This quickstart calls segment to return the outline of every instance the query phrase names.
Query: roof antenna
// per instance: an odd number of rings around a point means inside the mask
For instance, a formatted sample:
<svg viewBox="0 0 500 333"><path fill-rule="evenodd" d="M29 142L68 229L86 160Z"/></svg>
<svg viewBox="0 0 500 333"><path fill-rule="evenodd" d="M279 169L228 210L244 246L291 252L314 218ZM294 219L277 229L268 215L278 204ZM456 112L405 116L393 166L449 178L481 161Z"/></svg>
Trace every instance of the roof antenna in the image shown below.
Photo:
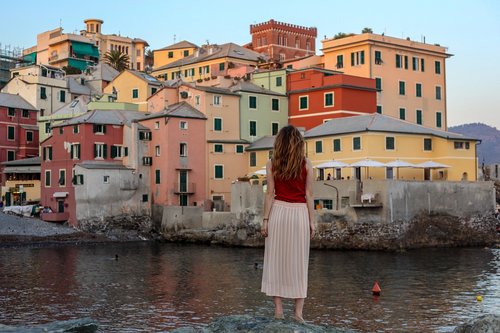
<svg viewBox="0 0 500 333"><path fill-rule="evenodd" d="M175 45L176 41L176 34L174 34L173 37L173 42Z"/></svg>

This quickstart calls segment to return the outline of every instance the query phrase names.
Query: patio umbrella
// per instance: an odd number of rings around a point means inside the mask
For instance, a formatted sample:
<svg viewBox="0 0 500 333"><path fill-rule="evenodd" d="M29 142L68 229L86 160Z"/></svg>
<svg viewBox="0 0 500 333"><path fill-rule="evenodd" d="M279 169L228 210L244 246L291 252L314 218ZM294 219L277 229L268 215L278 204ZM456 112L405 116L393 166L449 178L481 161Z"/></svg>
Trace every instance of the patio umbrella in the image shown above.
<svg viewBox="0 0 500 333"><path fill-rule="evenodd" d="M422 168L437 169L446 168L450 168L450 166L431 161L428 161L415 165L415 167Z"/></svg>
<svg viewBox="0 0 500 333"><path fill-rule="evenodd" d="M372 167L386 167L386 164L373 160L369 159L366 159L353 163L350 164L351 167L366 167L367 169L367 177L369 177L369 168Z"/></svg>
<svg viewBox="0 0 500 333"><path fill-rule="evenodd" d="M340 168L349 167L349 164L344 163L339 161L331 160L332 161L328 161L315 166L313 167L316 168L320 169L333 168Z"/></svg>
<svg viewBox="0 0 500 333"><path fill-rule="evenodd" d="M253 173L253 174L260 175L266 175L267 173L267 171L265 167L263 168L258 170Z"/></svg>
<svg viewBox="0 0 500 333"><path fill-rule="evenodd" d="M387 167L396 168L397 174L397 180L399 177L399 168L403 167L410 168L414 168L416 167L415 164L397 159L397 160L392 161L387 163L386 164Z"/></svg>

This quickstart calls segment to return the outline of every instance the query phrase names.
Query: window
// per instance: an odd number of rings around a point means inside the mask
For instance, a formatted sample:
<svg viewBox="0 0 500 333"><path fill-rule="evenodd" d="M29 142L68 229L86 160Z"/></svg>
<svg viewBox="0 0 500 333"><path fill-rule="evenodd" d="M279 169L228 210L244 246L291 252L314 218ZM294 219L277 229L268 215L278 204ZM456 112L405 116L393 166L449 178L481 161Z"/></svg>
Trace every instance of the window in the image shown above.
<svg viewBox="0 0 500 333"><path fill-rule="evenodd" d="M403 68L403 64L405 69L408 69L408 56L404 56L402 55L396 54L396 68Z"/></svg>
<svg viewBox="0 0 500 333"><path fill-rule="evenodd" d="M318 153L322 153L322 141L316 141L315 144L315 152Z"/></svg>
<svg viewBox="0 0 500 333"><path fill-rule="evenodd" d="M184 50L183 53L184 58L185 57L189 56L189 50Z"/></svg>
<svg viewBox="0 0 500 333"><path fill-rule="evenodd" d="M441 100L441 88L440 86L436 86L435 88L435 92L436 100Z"/></svg>
<svg viewBox="0 0 500 333"><path fill-rule="evenodd" d="M334 106L334 94L333 92L329 92L324 94L324 105L325 107L329 107Z"/></svg>
<svg viewBox="0 0 500 333"><path fill-rule="evenodd" d="M9 107L8 110L8 116L13 117L15 116L15 108L13 108Z"/></svg>
<svg viewBox="0 0 500 333"><path fill-rule="evenodd" d="M250 155L250 167L255 167L257 164L256 152L251 152Z"/></svg>
<svg viewBox="0 0 500 333"><path fill-rule="evenodd" d="M98 143L94 144L94 158L99 159L105 159L107 154L107 145L102 143Z"/></svg>
<svg viewBox="0 0 500 333"><path fill-rule="evenodd" d="M402 56L397 54L396 55L396 68L401 68L402 66Z"/></svg>
<svg viewBox="0 0 500 333"><path fill-rule="evenodd" d="M47 99L46 90L46 88L44 87L40 87L40 98L43 99Z"/></svg>
<svg viewBox="0 0 500 333"><path fill-rule="evenodd" d="M376 82L376 89L379 91L383 90L382 89L382 79L380 78L375 78Z"/></svg>
<svg viewBox="0 0 500 333"><path fill-rule="evenodd" d="M465 142L465 149L470 149L470 143L469 142Z"/></svg>
<svg viewBox="0 0 500 333"><path fill-rule="evenodd" d="M160 184L160 180L161 176L160 171L161 170L157 169L155 171L155 184Z"/></svg>
<svg viewBox="0 0 500 333"><path fill-rule="evenodd" d="M214 131L220 131L218 132L222 131L222 118L214 118Z"/></svg>
<svg viewBox="0 0 500 333"><path fill-rule="evenodd" d="M152 137L152 133L148 131L139 131L139 140L147 141L151 141Z"/></svg>
<svg viewBox="0 0 500 333"><path fill-rule="evenodd" d="M51 132L51 124L48 122L46 122L44 128L45 126L45 134L50 134Z"/></svg>
<svg viewBox="0 0 500 333"><path fill-rule="evenodd" d="M125 147L117 145L111 145L111 158L121 158L125 156L128 156L128 147Z"/></svg>
<svg viewBox="0 0 500 333"><path fill-rule="evenodd" d="M217 153L222 153L224 152L223 148L223 144L214 144L214 152Z"/></svg>
<svg viewBox="0 0 500 333"><path fill-rule="evenodd" d="M138 89L132 89L132 98L135 99L139 98L139 93Z"/></svg>
<svg viewBox="0 0 500 333"><path fill-rule="evenodd" d="M29 118L29 110L23 109L22 112L22 117L25 118Z"/></svg>
<svg viewBox="0 0 500 333"><path fill-rule="evenodd" d="M59 95L60 101L60 102L65 103L66 98L65 97L65 91L63 90L61 90Z"/></svg>
<svg viewBox="0 0 500 333"><path fill-rule="evenodd" d="M223 179L223 175L224 173L223 169L223 165L215 165L214 168L215 179Z"/></svg>
<svg viewBox="0 0 500 333"><path fill-rule="evenodd" d="M249 96L249 108L252 109L256 109L257 107L257 97L255 96Z"/></svg>
<svg viewBox="0 0 500 333"><path fill-rule="evenodd" d="M219 71L224 71L225 67L225 64L224 63L220 63L219 66Z"/></svg>
<svg viewBox="0 0 500 333"><path fill-rule="evenodd" d="M155 147L155 156L159 157L160 155L160 147L161 146L157 145Z"/></svg>
<svg viewBox="0 0 500 333"><path fill-rule="evenodd" d="M64 132L64 128L63 127L59 127L59 134L61 134L61 136Z"/></svg>
<svg viewBox="0 0 500 333"><path fill-rule="evenodd" d="M440 61L435 61L435 74L441 74L441 65Z"/></svg>
<svg viewBox="0 0 500 333"><path fill-rule="evenodd" d="M255 121L249 121L249 135L252 136L257 136L257 122Z"/></svg>
<svg viewBox="0 0 500 333"><path fill-rule="evenodd" d="M26 142L29 143L33 141L33 132L31 131L26 131Z"/></svg>
<svg viewBox="0 0 500 333"><path fill-rule="evenodd" d="M139 57L141 56L141 51L142 50L138 49L136 51L136 56Z"/></svg>
<svg viewBox="0 0 500 333"><path fill-rule="evenodd" d="M418 71L419 69L419 58L415 57L412 57L412 67L413 71Z"/></svg>
<svg viewBox="0 0 500 333"><path fill-rule="evenodd" d="M74 174L73 176L72 183L75 185L83 185L84 183L84 176L82 175L78 175Z"/></svg>
<svg viewBox="0 0 500 333"><path fill-rule="evenodd" d="M416 97L422 97L422 84L420 83L416 83Z"/></svg>
<svg viewBox="0 0 500 333"><path fill-rule="evenodd" d="M422 110L416 110L416 123L420 125L422 125Z"/></svg>
<svg viewBox="0 0 500 333"><path fill-rule="evenodd" d="M142 202L148 202L148 194L143 194L142 197Z"/></svg>
<svg viewBox="0 0 500 333"><path fill-rule="evenodd" d="M377 65L381 65L383 61L382 60L381 55L381 51L375 51L375 64Z"/></svg>
<svg viewBox="0 0 500 333"><path fill-rule="evenodd" d="M74 134L78 134L79 132L79 126L77 125L73 125L73 132Z"/></svg>
<svg viewBox="0 0 500 333"><path fill-rule="evenodd" d="M76 144L71 144L70 149L70 155L71 159L80 159L80 144L78 143Z"/></svg>
<svg viewBox="0 0 500 333"><path fill-rule="evenodd" d="M337 55L337 59L336 68L339 69L343 68L343 55Z"/></svg>
<svg viewBox="0 0 500 333"><path fill-rule="evenodd" d="M106 132L106 126L102 124L94 124L93 127L93 133L98 134L105 134Z"/></svg>
<svg viewBox="0 0 500 333"><path fill-rule="evenodd" d="M204 70L205 74L209 74L210 72L210 66L208 65L206 66L204 66Z"/></svg>
<svg viewBox="0 0 500 333"><path fill-rule="evenodd" d="M8 126L8 137L7 135L8 140L12 141L15 140L15 127L11 126Z"/></svg>
<svg viewBox="0 0 500 333"><path fill-rule="evenodd" d="M401 120L405 120L406 118L406 112L405 108L400 108L399 111L399 117Z"/></svg>
<svg viewBox="0 0 500 333"><path fill-rule="evenodd" d="M50 170L46 170L45 173L45 187L50 187L51 185L51 172Z"/></svg>
<svg viewBox="0 0 500 333"><path fill-rule="evenodd" d="M377 111L376 112L380 114L382 114L382 106L381 105L377 105Z"/></svg>
<svg viewBox="0 0 500 333"><path fill-rule="evenodd" d="M244 146L242 145L236 145L236 146L235 150L237 154L242 154L244 151Z"/></svg>
<svg viewBox="0 0 500 333"><path fill-rule="evenodd" d="M173 58L173 51L169 51L168 54L168 58Z"/></svg>
<svg viewBox="0 0 500 333"><path fill-rule="evenodd" d="M59 172L59 178L58 183L61 187L66 185L66 170L64 169L60 169Z"/></svg>
<svg viewBox="0 0 500 333"><path fill-rule="evenodd" d="M442 116L441 112L436 112L436 127L441 128L442 126Z"/></svg>
<svg viewBox="0 0 500 333"><path fill-rule="evenodd" d="M394 150L395 144L395 138L393 137L386 137L386 150Z"/></svg>
<svg viewBox="0 0 500 333"><path fill-rule="evenodd" d="M420 67L422 72L426 71L425 70L425 62L423 58L419 59L421 60L420 63L421 66Z"/></svg>
<svg viewBox="0 0 500 333"><path fill-rule="evenodd" d="M272 101L272 111L279 111L279 99L277 99L273 98Z"/></svg>
<svg viewBox="0 0 500 333"><path fill-rule="evenodd" d="M7 161L11 161L15 160L15 151L9 150L7 152Z"/></svg>
<svg viewBox="0 0 500 333"><path fill-rule="evenodd" d="M108 175L104 175L103 178L103 183L105 184L109 184L110 176Z"/></svg>
<svg viewBox="0 0 500 333"><path fill-rule="evenodd" d="M200 104L200 95L196 95L194 101L195 99L195 107L198 107Z"/></svg>
<svg viewBox="0 0 500 333"><path fill-rule="evenodd" d="M399 81L399 95L405 95L405 82L403 81Z"/></svg>
<svg viewBox="0 0 500 333"><path fill-rule="evenodd" d="M154 129L159 129L160 128L160 124L159 121L156 121L154 124Z"/></svg>
<svg viewBox="0 0 500 333"><path fill-rule="evenodd" d="M270 125L272 126L272 131L271 135L273 135L273 136L278 134L279 128L279 123L274 122Z"/></svg>
<svg viewBox="0 0 500 333"><path fill-rule="evenodd" d="M353 137L353 150L361 150L361 138L359 137Z"/></svg>
<svg viewBox="0 0 500 333"><path fill-rule="evenodd" d="M432 151L432 139L430 138L424 138L424 151Z"/></svg>
<svg viewBox="0 0 500 333"><path fill-rule="evenodd" d="M157 92L157 88L152 87L151 90L151 95L153 95Z"/></svg>
<svg viewBox="0 0 500 333"><path fill-rule="evenodd" d="M282 77L276 77L276 84L277 88L278 86L282 86Z"/></svg>
<svg viewBox="0 0 500 333"><path fill-rule="evenodd" d="M333 150L334 152L338 152L341 151L341 140L339 139L334 139L333 142Z"/></svg>
<svg viewBox="0 0 500 333"><path fill-rule="evenodd" d="M355 66L364 64L364 51L359 51L357 52L352 52L351 55L351 66Z"/></svg>
<svg viewBox="0 0 500 333"><path fill-rule="evenodd" d="M463 149L464 147L464 142L459 142L455 141L454 144L454 149Z"/></svg>
<svg viewBox="0 0 500 333"><path fill-rule="evenodd" d="M221 105L221 96L219 95L214 95L213 98L213 105L217 105L217 106Z"/></svg>
<svg viewBox="0 0 500 333"><path fill-rule="evenodd" d="M188 128L188 124L187 121L180 121L179 125L180 129L185 130L189 129Z"/></svg>
<svg viewBox="0 0 500 333"><path fill-rule="evenodd" d="M299 110L307 110L308 108L308 96L300 96L299 99Z"/></svg>

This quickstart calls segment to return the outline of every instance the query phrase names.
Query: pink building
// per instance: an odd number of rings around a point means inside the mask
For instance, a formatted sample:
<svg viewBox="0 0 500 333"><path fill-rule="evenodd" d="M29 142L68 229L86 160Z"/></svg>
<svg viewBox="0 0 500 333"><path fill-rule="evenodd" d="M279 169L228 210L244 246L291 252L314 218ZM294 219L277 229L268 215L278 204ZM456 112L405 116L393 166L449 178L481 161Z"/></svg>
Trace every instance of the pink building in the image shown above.
<svg viewBox="0 0 500 333"><path fill-rule="evenodd" d="M10 161L25 158L38 156L38 146L39 142L38 138L37 111L33 106L24 99L18 95L5 93L0 93L0 162ZM5 179L1 179L1 185L5 184Z"/></svg>
<svg viewBox="0 0 500 333"><path fill-rule="evenodd" d="M164 108L161 112L157 112L138 121L142 125L151 130L150 156L147 162L151 164L151 182L152 202L161 205L197 206L203 205L206 198L206 192L205 185L207 177L205 168L207 156L205 146L206 139L205 130L206 116L184 101Z"/></svg>

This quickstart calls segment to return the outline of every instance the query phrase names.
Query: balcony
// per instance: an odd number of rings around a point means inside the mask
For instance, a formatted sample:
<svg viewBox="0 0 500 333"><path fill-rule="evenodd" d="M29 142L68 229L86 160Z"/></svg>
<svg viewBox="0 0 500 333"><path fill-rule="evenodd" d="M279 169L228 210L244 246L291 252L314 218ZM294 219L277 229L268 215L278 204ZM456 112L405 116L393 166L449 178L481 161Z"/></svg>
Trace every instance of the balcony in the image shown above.
<svg viewBox="0 0 500 333"><path fill-rule="evenodd" d="M195 183L174 183L174 190L173 188L174 194L194 194L195 192Z"/></svg>
<svg viewBox="0 0 500 333"><path fill-rule="evenodd" d="M62 223L66 222L69 218L69 212L64 212L60 213L56 212L51 212L53 213L41 213L40 216L43 221L49 222Z"/></svg>

